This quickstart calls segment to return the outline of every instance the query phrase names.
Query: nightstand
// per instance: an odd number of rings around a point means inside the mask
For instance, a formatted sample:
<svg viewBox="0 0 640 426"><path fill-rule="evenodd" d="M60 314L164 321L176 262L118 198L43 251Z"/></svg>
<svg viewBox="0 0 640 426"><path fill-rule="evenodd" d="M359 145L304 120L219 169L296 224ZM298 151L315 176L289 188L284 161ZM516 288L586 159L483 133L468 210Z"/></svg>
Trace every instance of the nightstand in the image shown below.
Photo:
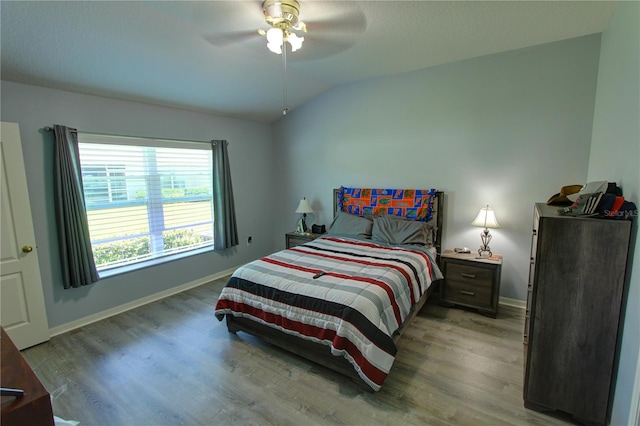
<svg viewBox="0 0 640 426"><path fill-rule="evenodd" d="M309 233L303 234L295 232L286 233L286 249L290 248L307 243L308 242L312 241L317 238L321 234L315 234Z"/></svg>
<svg viewBox="0 0 640 426"><path fill-rule="evenodd" d="M441 269L445 278L441 288L440 301L450 305L460 305L478 309L481 314L495 318L497 316L500 287L500 282L502 259L492 260L486 258L478 259L476 253L457 253L450 249L444 251L441 255Z"/></svg>

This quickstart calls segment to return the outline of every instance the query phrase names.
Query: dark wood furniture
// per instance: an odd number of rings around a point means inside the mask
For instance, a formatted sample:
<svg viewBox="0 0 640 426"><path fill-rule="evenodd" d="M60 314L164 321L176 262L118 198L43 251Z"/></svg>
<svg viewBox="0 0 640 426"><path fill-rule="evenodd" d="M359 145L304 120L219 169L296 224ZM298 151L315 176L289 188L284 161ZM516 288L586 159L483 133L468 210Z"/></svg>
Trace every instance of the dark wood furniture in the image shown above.
<svg viewBox="0 0 640 426"><path fill-rule="evenodd" d="M497 316L500 288L502 259L492 260L483 258L478 260L476 253L457 253L452 250L446 250L441 255L441 269L445 278L440 290L440 302L444 304L453 305L453 304L465 306L477 309L481 314L495 318Z"/></svg>
<svg viewBox="0 0 640 426"><path fill-rule="evenodd" d="M315 362L350 378L360 387L368 392L372 392L372 388L358 376L352 365L344 358L332 354L329 346L295 337L273 328L248 319L227 314L225 317L228 331L234 334L240 330L260 338L276 346ZM433 207L433 217L437 225L435 246L439 255L443 232L444 208L444 193L438 190ZM430 296L438 286L439 281L435 281L414 306L404 323L393 337L394 342L398 341L406 327L422 308ZM334 212L337 212L337 202L339 189L333 189Z"/></svg>
<svg viewBox="0 0 640 426"><path fill-rule="evenodd" d="M570 414L578 421L589 424L606 424L610 415L612 387L617 356L619 327L626 284L626 268L632 221L559 216L558 207L535 204L532 243L524 337L525 357L524 398L525 407L541 411L556 411Z"/></svg>
<svg viewBox="0 0 640 426"><path fill-rule="evenodd" d="M286 244L286 249L290 248L307 243L315 239L320 235L309 233L303 234L296 232L290 232L285 234Z"/></svg>
<svg viewBox="0 0 640 426"><path fill-rule="evenodd" d="M2 388L22 389L25 395L16 397L12 396L1 396L1 411L0 422L3 426L22 425L55 425L49 392L44 387L2 327L0 327L1 365L0 383Z"/></svg>

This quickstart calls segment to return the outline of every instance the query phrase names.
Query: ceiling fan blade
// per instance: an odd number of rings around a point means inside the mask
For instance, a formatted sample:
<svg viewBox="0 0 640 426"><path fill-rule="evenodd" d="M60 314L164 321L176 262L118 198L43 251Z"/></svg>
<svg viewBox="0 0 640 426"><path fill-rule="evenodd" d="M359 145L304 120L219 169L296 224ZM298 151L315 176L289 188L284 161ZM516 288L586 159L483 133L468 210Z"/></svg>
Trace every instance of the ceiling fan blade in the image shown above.
<svg viewBox="0 0 640 426"><path fill-rule="evenodd" d="M292 54L292 61L311 61L336 55L348 49L355 44L359 36L367 28L367 18L358 6L357 2L306 2L301 5L301 17L305 22L307 29L306 33L298 32L305 39L301 50Z"/></svg>
<svg viewBox="0 0 640 426"><path fill-rule="evenodd" d="M307 2L303 4L304 12L301 12L301 18L306 24L309 33L316 31L342 32L349 33L361 33L367 28L367 20L365 15L359 8L356 2Z"/></svg>
<svg viewBox="0 0 640 426"><path fill-rule="evenodd" d="M261 2L255 1L233 0L235 1L193 2L193 17L199 22L204 33L203 38L211 44L217 47L224 47L245 42L254 38L259 39L258 29L265 21L262 13Z"/></svg>
<svg viewBox="0 0 640 426"><path fill-rule="evenodd" d="M323 37L305 35L303 45L301 49L292 53L288 57L292 62L303 61L310 61L322 59L336 55L350 48L355 42L355 40L351 38L337 37L331 39Z"/></svg>
<svg viewBox="0 0 640 426"><path fill-rule="evenodd" d="M331 19L331 18L319 20L314 20L306 22L307 30L309 33L321 31L340 32L347 33L360 33L366 30L367 24L365 16L361 14L361 15L354 14L349 17L341 17L337 19Z"/></svg>
<svg viewBox="0 0 640 426"><path fill-rule="evenodd" d="M257 30L252 31L235 31L220 33L211 33L203 35L204 39L211 44L216 47L220 47L220 48L235 44L242 43L252 39L260 39L261 37Z"/></svg>

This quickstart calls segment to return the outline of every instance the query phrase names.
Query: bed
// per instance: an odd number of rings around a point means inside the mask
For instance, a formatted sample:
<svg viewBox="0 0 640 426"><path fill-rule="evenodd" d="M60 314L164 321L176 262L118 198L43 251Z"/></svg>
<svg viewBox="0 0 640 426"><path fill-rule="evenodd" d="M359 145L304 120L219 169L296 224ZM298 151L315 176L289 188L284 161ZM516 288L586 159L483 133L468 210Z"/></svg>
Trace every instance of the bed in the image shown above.
<svg viewBox="0 0 640 426"><path fill-rule="evenodd" d="M334 189L334 220L327 232L310 242L275 253L244 265L235 271L221 292L215 308L215 315L220 320L225 318L229 333L243 331L347 376L367 391L378 391L389 373L397 352L396 344L404 330L432 293L442 275L437 266L443 227L443 193L439 191L353 188Z"/></svg>

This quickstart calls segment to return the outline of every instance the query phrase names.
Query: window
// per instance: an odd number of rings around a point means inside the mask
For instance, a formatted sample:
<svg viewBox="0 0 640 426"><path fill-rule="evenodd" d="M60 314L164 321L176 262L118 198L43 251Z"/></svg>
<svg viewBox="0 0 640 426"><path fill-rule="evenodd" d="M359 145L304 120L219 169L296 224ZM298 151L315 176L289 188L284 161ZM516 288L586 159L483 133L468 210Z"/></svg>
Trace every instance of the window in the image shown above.
<svg viewBox="0 0 640 426"><path fill-rule="evenodd" d="M212 192L212 157L210 144L202 143L100 135L78 132L83 185L91 242L98 271L116 268L213 245Z"/></svg>
<svg viewBox="0 0 640 426"><path fill-rule="evenodd" d="M84 185L85 202L91 204L109 202L120 200L126 200L126 182L124 178L124 166L114 165L98 165L94 166L88 166L82 169L82 177Z"/></svg>

